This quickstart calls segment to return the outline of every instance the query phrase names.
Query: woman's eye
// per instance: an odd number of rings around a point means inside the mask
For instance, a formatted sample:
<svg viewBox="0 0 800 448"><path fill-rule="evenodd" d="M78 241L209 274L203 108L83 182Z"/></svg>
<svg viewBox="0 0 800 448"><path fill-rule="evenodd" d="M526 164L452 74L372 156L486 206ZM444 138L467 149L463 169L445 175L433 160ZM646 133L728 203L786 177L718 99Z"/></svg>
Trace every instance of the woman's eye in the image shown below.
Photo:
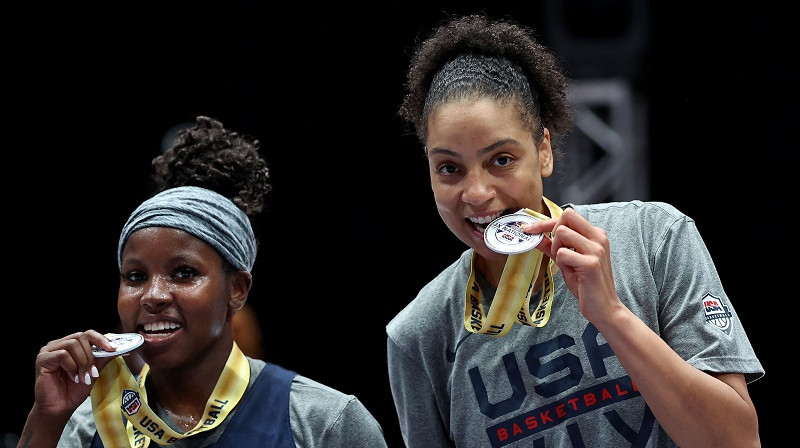
<svg viewBox="0 0 800 448"><path fill-rule="evenodd" d="M511 163L512 159L510 157L506 156L500 156L495 159L495 164L501 166L505 166Z"/></svg>
<svg viewBox="0 0 800 448"><path fill-rule="evenodd" d="M438 168L438 172L441 174L446 175L450 175L456 172L457 170L456 166L450 165L443 165Z"/></svg>
<svg viewBox="0 0 800 448"><path fill-rule="evenodd" d="M124 279L130 282L135 282L133 283L144 281L146 277L142 272L134 271L129 271L131 272L126 272L122 274L121 274Z"/></svg>
<svg viewBox="0 0 800 448"><path fill-rule="evenodd" d="M194 277L197 273L198 272L194 269L189 267L181 267L176 270L175 275L178 278L185 279Z"/></svg>

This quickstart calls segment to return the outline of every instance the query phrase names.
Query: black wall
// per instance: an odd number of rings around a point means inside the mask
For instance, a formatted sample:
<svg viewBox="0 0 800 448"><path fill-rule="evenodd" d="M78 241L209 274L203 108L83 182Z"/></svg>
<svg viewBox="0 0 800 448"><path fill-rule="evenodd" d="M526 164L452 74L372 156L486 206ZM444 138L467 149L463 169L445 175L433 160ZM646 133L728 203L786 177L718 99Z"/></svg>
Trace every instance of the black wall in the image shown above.
<svg viewBox="0 0 800 448"><path fill-rule="evenodd" d="M6 354L1 377L10 394L0 432L19 433L33 399L34 361L38 349L48 341L78 330L112 331L116 321L116 245L119 231L130 211L150 194L149 160L159 152L165 131L200 114L218 118L228 127L258 136L272 169L274 188L265 214L256 224L262 240L251 301L262 319L269 360L359 397L381 422L391 446L402 446L386 375L384 326L415 294L417 290L464 249L444 227L434 209L421 148L396 117L411 45L446 13L478 11L467 2L421 6L409 1L362 6L289 4L267 9L258 2L210 6L194 2L170 2L170 8L134 4L36 6L8 14L19 30L6 41L4 105L6 256ZM725 4L724 8L680 0L652 6L635 84L646 99L652 186L649 199L668 201L697 220L730 296L768 373L750 388L761 417L762 441L777 440L783 406L772 406L784 360L773 344L792 315L790 273L795 237L790 233L793 165L789 158L798 147L793 112L798 100L790 15L786 9ZM505 7L496 2L484 9L494 15L509 15L544 31L559 24L544 20L548 2L534 1ZM603 35L603 26L579 13L569 25ZM789 309L788 319L775 319L775 309ZM608 1L609 8L625 7L626 2Z"/></svg>

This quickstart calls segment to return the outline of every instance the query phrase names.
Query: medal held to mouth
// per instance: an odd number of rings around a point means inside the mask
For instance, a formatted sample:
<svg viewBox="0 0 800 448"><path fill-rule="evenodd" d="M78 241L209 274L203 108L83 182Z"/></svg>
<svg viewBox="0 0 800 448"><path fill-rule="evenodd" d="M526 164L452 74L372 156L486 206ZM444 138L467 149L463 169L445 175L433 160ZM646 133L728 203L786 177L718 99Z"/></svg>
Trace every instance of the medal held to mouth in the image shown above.
<svg viewBox="0 0 800 448"><path fill-rule="evenodd" d="M92 347L93 355L96 357L111 357L126 354L142 345L144 341L144 337L137 333L124 333L120 334L112 333L105 334L112 346L116 347L116 351L110 352L95 346Z"/></svg>
<svg viewBox="0 0 800 448"><path fill-rule="evenodd" d="M552 259L548 262L540 301L531 314L530 305L531 292L538 276L544 255L541 251L532 250L545 238L543 234L527 234L522 229L522 225L541 220L549 219L549 217L529 209L522 209L515 213L498 218L490 223L484 233L484 242L493 251L509 255L491 306L491 313L483 310L480 287L475 278L473 266L465 298L464 326L471 332L487 334L493 336L504 336L515 322L525 326L542 327L549 321L553 295L552 280ZM560 209L549 201L544 200L553 216L560 216Z"/></svg>
<svg viewBox="0 0 800 448"><path fill-rule="evenodd" d="M537 246L543 239L543 234L527 234L522 229L522 225L541 220L528 213L523 209L515 213L500 217L491 222L484 232L484 240L487 246L492 250L499 253L508 254L517 254L529 251Z"/></svg>

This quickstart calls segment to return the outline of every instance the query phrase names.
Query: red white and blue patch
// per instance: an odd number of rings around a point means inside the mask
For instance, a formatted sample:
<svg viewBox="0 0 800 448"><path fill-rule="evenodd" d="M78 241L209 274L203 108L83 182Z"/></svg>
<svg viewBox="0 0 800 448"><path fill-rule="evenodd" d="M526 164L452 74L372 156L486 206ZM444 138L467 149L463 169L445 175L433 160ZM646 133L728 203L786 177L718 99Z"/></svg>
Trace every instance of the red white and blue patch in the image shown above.
<svg viewBox="0 0 800 448"><path fill-rule="evenodd" d="M125 389L122 394L122 403L121 408L128 416L132 416L138 412L142 408L142 403L138 392L130 389Z"/></svg>
<svg viewBox="0 0 800 448"><path fill-rule="evenodd" d="M706 322L712 324L723 331L725 333L729 335L732 327L732 314L726 305L722 302L721 298L715 296L708 292L702 299Z"/></svg>

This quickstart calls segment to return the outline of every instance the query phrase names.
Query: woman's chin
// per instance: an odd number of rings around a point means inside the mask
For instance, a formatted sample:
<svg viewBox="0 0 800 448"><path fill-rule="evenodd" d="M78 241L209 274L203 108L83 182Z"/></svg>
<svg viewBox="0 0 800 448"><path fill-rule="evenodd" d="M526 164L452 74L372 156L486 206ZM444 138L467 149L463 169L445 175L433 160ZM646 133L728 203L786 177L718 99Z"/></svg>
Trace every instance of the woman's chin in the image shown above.
<svg viewBox="0 0 800 448"><path fill-rule="evenodd" d="M481 244L472 246L472 247L479 255L487 260L496 261L502 261L506 259L507 255L496 252L492 250L484 244Z"/></svg>

